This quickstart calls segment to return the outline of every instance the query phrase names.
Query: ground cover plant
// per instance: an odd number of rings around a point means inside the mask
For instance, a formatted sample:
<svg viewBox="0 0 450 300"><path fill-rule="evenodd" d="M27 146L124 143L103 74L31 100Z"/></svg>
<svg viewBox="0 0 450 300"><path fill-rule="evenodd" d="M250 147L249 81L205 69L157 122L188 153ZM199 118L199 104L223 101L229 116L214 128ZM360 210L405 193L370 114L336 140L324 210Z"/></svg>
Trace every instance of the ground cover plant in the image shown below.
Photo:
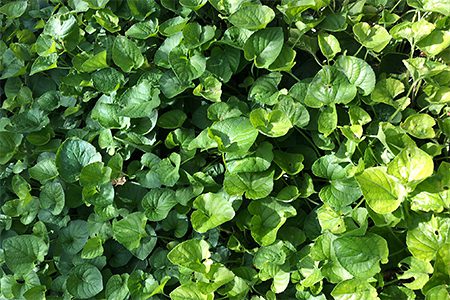
<svg viewBox="0 0 450 300"><path fill-rule="evenodd" d="M276 0L39 0L0 1L0 81L0 299L151 299L198 300L221 299L422 299L439 300L450 299L450 171L449 152L450 130L450 2L443 0Z"/></svg>

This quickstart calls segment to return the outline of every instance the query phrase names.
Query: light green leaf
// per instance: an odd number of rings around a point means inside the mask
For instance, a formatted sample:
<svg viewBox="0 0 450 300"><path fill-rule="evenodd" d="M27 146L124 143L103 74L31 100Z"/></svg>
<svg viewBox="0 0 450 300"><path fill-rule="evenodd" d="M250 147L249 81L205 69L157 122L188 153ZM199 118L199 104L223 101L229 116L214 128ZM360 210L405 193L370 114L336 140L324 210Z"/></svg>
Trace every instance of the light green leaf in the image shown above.
<svg viewBox="0 0 450 300"><path fill-rule="evenodd" d="M81 65L80 71L85 72L92 72L101 69L109 67L106 60L107 56L107 51L104 50L96 54L84 61Z"/></svg>
<svg viewBox="0 0 450 300"><path fill-rule="evenodd" d="M333 59L336 54L342 51L341 50L341 49L338 39L331 34L329 34L325 32L321 32L318 36L318 44L321 51L324 56L329 60Z"/></svg>
<svg viewBox="0 0 450 300"><path fill-rule="evenodd" d="M325 66L317 73L308 87L307 93L304 101L305 105L315 108L319 108L325 105L329 105L335 103L339 103L346 104L352 101L356 95L357 91L356 86L350 83L345 74L336 68L335 67Z"/></svg>
<svg viewBox="0 0 450 300"><path fill-rule="evenodd" d="M120 221L114 220L112 225L113 235L114 239L116 240L124 246L130 251L139 247L141 243L141 239L147 236L145 228L147 220L143 212L136 212L126 216L122 219Z"/></svg>
<svg viewBox="0 0 450 300"><path fill-rule="evenodd" d="M149 20L133 24L125 33L126 36L132 38L144 40L157 35L158 29L158 20L156 19L151 19Z"/></svg>
<svg viewBox="0 0 450 300"><path fill-rule="evenodd" d="M367 280L357 279L349 279L351 280L346 280L338 283L334 288L331 294L336 300L363 299L370 300L378 300L378 294L376 288L371 285Z"/></svg>
<svg viewBox="0 0 450 300"><path fill-rule="evenodd" d="M255 151L250 152L244 156L231 153L226 153L225 157L226 159L226 167L229 173L253 172L261 172L266 170L270 167L273 157L272 149L273 147L270 143L266 142L262 142Z"/></svg>
<svg viewBox="0 0 450 300"><path fill-rule="evenodd" d="M0 14L4 14L9 18L11 19L18 18L23 15L27 8L27 1L13 1L8 3L7 3L0 7Z"/></svg>
<svg viewBox="0 0 450 300"><path fill-rule="evenodd" d="M408 249L412 254L412 255L420 260L429 261L433 260L440 248L450 241L450 219L445 217L436 216L432 216L430 220L426 221L420 221L416 227L408 231L406 237L406 242Z"/></svg>
<svg viewBox="0 0 450 300"><path fill-rule="evenodd" d="M58 169L60 176L66 181L70 183L74 182L78 180L81 173L82 168L87 165L91 163L101 161L101 155L96 150L96 148L86 141L75 138L70 138L63 142L59 148L56 155L56 165Z"/></svg>
<svg viewBox="0 0 450 300"><path fill-rule="evenodd" d="M388 253L389 255L388 246L386 240L375 234L368 234L365 236L343 236L333 241L333 247L335 259L351 274L357 278L367 279L380 272L381 269L379 263L388 263Z"/></svg>
<svg viewBox="0 0 450 300"><path fill-rule="evenodd" d="M251 147L255 141L258 135L258 130L253 127L249 119L244 117L235 117L216 122L208 129L208 136L212 137L217 142L219 150L223 152L227 152L246 153Z"/></svg>
<svg viewBox="0 0 450 300"><path fill-rule="evenodd" d="M376 79L374 71L368 63L361 59L353 56L340 56L336 62L336 67L345 74L351 84L355 85L357 87L361 90L360 93L364 96L369 95L373 90L375 86Z"/></svg>
<svg viewBox="0 0 450 300"><path fill-rule="evenodd" d="M325 138L326 137L332 133L337 127L338 119L338 117L335 105L331 105L323 108L320 112L318 119L318 131L324 134Z"/></svg>
<svg viewBox="0 0 450 300"><path fill-rule="evenodd" d="M245 196L250 199L260 199L268 196L273 188L273 179L274 171L271 172L267 171L266 172L242 173L232 174L228 172L225 175L224 183L223 184L226 192L231 195L235 195L242 196L245 192Z"/></svg>
<svg viewBox="0 0 450 300"><path fill-rule="evenodd" d="M256 4L250 4L246 5L242 5L236 12L231 15L228 19L234 26L254 31L265 28L267 24L271 22L274 19L275 15L274 11L269 7L264 5Z"/></svg>
<svg viewBox="0 0 450 300"><path fill-rule="evenodd" d="M253 215L250 225L251 233L256 242L262 246L268 246L275 242L278 231L288 218L295 216L297 213L294 207L286 203L279 202L273 198L264 198L264 199L252 201L248 207L250 214Z"/></svg>
<svg viewBox="0 0 450 300"><path fill-rule="evenodd" d="M407 117L405 121L400 126L411 135L416 138L423 139L433 138L435 136L435 132L432 127L436 125L436 122L434 118L427 114L423 114L419 113L420 114L414 114Z"/></svg>
<svg viewBox="0 0 450 300"><path fill-rule="evenodd" d="M277 137L284 136L292 127L289 117L285 113L280 110L275 110L269 111L262 108L254 109L250 114L250 121L255 128L259 130L261 133L270 137Z"/></svg>
<svg viewBox="0 0 450 300"><path fill-rule="evenodd" d="M192 206L196 209L191 216L191 222L194 229L198 232L203 233L233 219L235 213L232 204L232 200L226 193L222 192L223 193L208 193L200 195L194 201Z"/></svg>
<svg viewBox="0 0 450 300"><path fill-rule="evenodd" d="M185 7L193 10L197 10L204 6L207 2L207 0L180 0L180 4Z"/></svg>
<svg viewBox="0 0 450 300"><path fill-rule="evenodd" d="M30 75L34 75L34 74L52 69L57 68L57 66L58 54L54 53L53 53L49 55L44 57L45 56L38 56L31 66Z"/></svg>
<svg viewBox="0 0 450 300"><path fill-rule="evenodd" d="M100 293L103 289L103 285L102 276L101 272L93 265L87 263L83 263L74 267L70 272L66 282L67 290L70 294L79 299L87 299L95 296Z"/></svg>
<svg viewBox="0 0 450 300"><path fill-rule="evenodd" d="M283 47L284 37L282 28L278 27L272 27L257 31L251 35L245 43L244 48L244 55L247 60L254 60L255 65L259 68L268 68L271 64L275 62L281 51Z"/></svg>
<svg viewBox="0 0 450 300"><path fill-rule="evenodd" d="M208 42L214 38L215 34L215 26L202 26L195 22L192 23L188 23L183 29L183 45L190 49L196 48Z"/></svg>
<svg viewBox="0 0 450 300"><path fill-rule="evenodd" d="M190 269L197 272L203 273L207 273L210 269L210 265L208 262L211 254L209 250L209 245L206 241L202 240L191 239L183 242L177 245L167 254L167 258L174 264Z"/></svg>
<svg viewBox="0 0 450 300"><path fill-rule="evenodd" d="M136 69L142 66L144 62L144 58L140 51L140 50L134 42L123 36L117 36L114 40L112 48L112 58L115 64L121 68L125 72L129 73L132 69Z"/></svg>
<svg viewBox="0 0 450 300"><path fill-rule="evenodd" d="M36 263L42 262L48 251L48 245L40 238L33 235L23 234L5 239L2 244L2 248L4 252L4 257L6 264L10 270L18 275L28 273L34 268Z"/></svg>
<svg viewBox="0 0 450 300"><path fill-rule="evenodd" d="M446 49L450 46L450 30L434 30L431 34L424 38L420 40L416 45L429 56L433 57L437 55Z"/></svg>
<svg viewBox="0 0 450 300"><path fill-rule="evenodd" d="M431 23L424 19L422 19L416 22L405 21L396 25L390 29L390 33L392 37L398 40L404 39L404 38L408 40L411 44L415 43L414 44L430 34L435 28L435 24Z"/></svg>
<svg viewBox="0 0 450 300"><path fill-rule="evenodd" d="M403 149L389 164L388 167L388 173L400 179L404 183L413 187L420 182L429 177L433 174L434 166L432 157L422 150L416 147Z"/></svg>
<svg viewBox="0 0 450 300"><path fill-rule="evenodd" d="M103 247L103 242L101 238L99 237L93 237L88 240L83 248L81 255L82 259L92 259L98 257L102 255L104 250Z"/></svg>
<svg viewBox="0 0 450 300"><path fill-rule="evenodd" d="M77 21L74 15L70 14L56 14L49 18L45 25L43 33L58 39L62 39L68 36L73 32L78 29Z"/></svg>
<svg viewBox="0 0 450 300"><path fill-rule="evenodd" d="M404 282L403 285L412 290L422 289L424 285L428 282L429 278L429 274L433 273L433 269L432 265L428 262L418 259L414 257L408 257L399 262L399 267L404 267L401 269L406 270L401 274L397 275L397 278L401 280L413 280L409 282Z"/></svg>
<svg viewBox="0 0 450 300"><path fill-rule="evenodd" d="M407 2L409 6L411 6L419 9L425 11L432 12L436 12L442 14L446 16L450 16L450 8L447 2L438 0L408 0Z"/></svg>
<svg viewBox="0 0 450 300"><path fill-rule="evenodd" d="M199 288L198 288L196 284L192 283L187 283L180 286L173 290L170 294L170 299L175 300L209 300L213 299L214 295L214 293L213 292L204 294L206 293L205 292Z"/></svg>
<svg viewBox="0 0 450 300"><path fill-rule="evenodd" d="M284 71L288 72L293 68L296 63L295 59L296 57L296 51L290 47L285 44L284 44L282 49L280 53L276 59L268 68L269 70L274 71Z"/></svg>
<svg viewBox="0 0 450 300"><path fill-rule="evenodd" d="M304 166L303 164L304 158L303 154L299 153L290 153L277 150L275 150L274 153L274 162L285 172L290 175L294 175L298 174L302 169L303 171Z"/></svg>
<svg viewBox="0 0 450 300"><path fill-rule="evenodd" d="M356 179L360 187L367 204L368 204L371 209L380 214L384 214L392 212L398 208L406 195L406 191L403 185L402 185L393 177L387 174L387 168L383 167L366 168L363 173L357 176Z"/></svg>
<svg viewBox="0 0 450 300"><path fill-rule="evenodd" d="M353 33L355 34L356 38L363 46L376 52L381 52L387 45L391 39L391 37L387 30L383 27L379 25L375 25L371 26L365 22L354 24L353 29Z"/></svg>

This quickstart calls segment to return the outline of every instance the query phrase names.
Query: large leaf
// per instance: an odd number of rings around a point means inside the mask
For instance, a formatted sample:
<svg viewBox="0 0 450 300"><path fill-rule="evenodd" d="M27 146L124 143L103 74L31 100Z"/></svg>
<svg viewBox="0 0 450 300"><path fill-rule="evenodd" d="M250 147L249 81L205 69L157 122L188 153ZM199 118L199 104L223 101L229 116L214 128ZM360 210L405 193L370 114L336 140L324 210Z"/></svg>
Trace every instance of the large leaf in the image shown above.
<svg viewBox="0 0 450 300"><path fill-rule="evenodd" d="M144 62L144 58L140 51L140 50L134 42L123 36L117 36L114 41L112 48L112 58L115 64L121 68L125 72L129 72L133 69L141 67Z"/></svg>
<svg viewBox="0 0 450 300"><path fill-rule="evenodd" d="M274 63L278 56L281 52L283 45L283 40L284 40L282 28L276 27L269 28L257 31L250 36L246 42L244 46L244 55L247 60L254 60L255 65L260 68L267 68L273 63Z"/></svg>
<svg viewBox="0 0 450 300"><path fill-rule="evenodd" d="M180 266L202 273L208 272L210 265L208 264L208 260L211 255L209 251L209 246L207 242L203 240L198 240L192 239L183 242L177 245L167 254L167 258L173 263Z"/></svg>
<svg viewBox="0 0 450 300"><path fill-rule="evenodd" d="M252 5L243 5L235 12L231 15L228 19L233 25L237 27L255 31L261 29L265 28L267 24L271 22L274 19L275 15L274 11L269 7L264 5L254 4Z"/></svg>
<svg viewBox="0 0 450 300"><path fill-rule="evenodd" d="M357 92L356 86L350 83L345 74L335 67L326 66L316 74L311 83L309 84L307 93L304 102L308 106L318 108L327 105L341 103L346 104L353 100Z"/></svg>
<svg viewBox="0 0 450 300"><path fill-rule="evenodd" d="M9 238L3 241L2 248L4 251L4 257L6 264L11 271L19 275L22 274L26 274L32 270L35 266L35 264L42 262L48 251L48 245L39 237L32 235L17 235Z"/></svg>
<svg viewBox="0 0 450 300"><path fill-rule="evenodd" d="M94 266L88 263L84 263L76 266L71 270L66 282L67 290L70 294L77 298L82 299L87 299L93 297L99 293L103 290L103 286L102 275L100 271Z"/></svg>
<svg viewBox="0 0 450 300"><path fill-rule="evenodd" d="M74 139L68 139L60 146L56 155L56 165L58 169L60 175L65 181L70 182L74 182L78 180L81 173L82 168L87 165L94 162L101 161L101 156L91 144L83 140L72 138Z"/></svg>
<svg viewBox="0 0 450 300"><path fill-rule="evenodd" d="M356 177L358 183L368 206L376 212L382 214L388 213L392 212L398 208L406 196L406 192L404 186L398 182L395 178L387 174L387 169L384 167L375 167L367 169L361 174Z"/></svg>
<svg viewBox="0 0 450 300"><path fill-rule="evenodd" d="M193 206L196 210L192 213L191 218L192 225L194 229L198 232L202 233L214 228L228 221L232 220L235 214L232 204L232 200L227 194L222 192L223 193L209 193L198 196L193 202Z"/></svg>

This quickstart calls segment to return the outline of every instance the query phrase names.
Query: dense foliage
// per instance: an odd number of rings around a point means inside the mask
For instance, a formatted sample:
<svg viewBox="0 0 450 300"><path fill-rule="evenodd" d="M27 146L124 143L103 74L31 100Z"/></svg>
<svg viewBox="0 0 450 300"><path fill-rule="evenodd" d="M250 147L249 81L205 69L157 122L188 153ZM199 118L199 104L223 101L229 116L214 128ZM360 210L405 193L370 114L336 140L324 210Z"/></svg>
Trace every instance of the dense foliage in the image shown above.
<svg viewBox="0 0 450 300"><path fill-rule="evenodd" d="M112 0L2 0L0 7L0 106L0 299L172 299L176 300L257 299L450 299L450 153L450 3L446 0Z"/></svg>

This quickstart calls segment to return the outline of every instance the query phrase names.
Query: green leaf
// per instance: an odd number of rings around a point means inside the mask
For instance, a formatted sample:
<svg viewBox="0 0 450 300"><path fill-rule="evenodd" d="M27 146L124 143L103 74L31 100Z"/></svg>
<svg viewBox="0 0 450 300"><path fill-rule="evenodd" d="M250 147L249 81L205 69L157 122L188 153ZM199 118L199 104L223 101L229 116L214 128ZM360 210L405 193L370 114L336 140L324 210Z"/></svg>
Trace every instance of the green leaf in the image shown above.
<svg viewBox="0 0 450 300"><path fill-rule="evenodd" d="M443 217L435 216L431 216L431 219L427 221L420 221L416 227L407 231L406 242L408 249L414 257L428 262L434 259L438 251L448 243L450 239L450 219Z"/></svg>
<svg viewBox="0 0 450 300"><path fill-rule="evenodd" d="M107 68L108 66L106 59L107 59L107 51L104 50L96 54L84 61L81 65L80 71L85 72L92 72L100 69Z"/></svg>
<svg viewBox="0 0 450 300"><path fill-rule="evenodd" d="M112 276L111 276L108 281L105 288L106 299L111 300L124 300L129 296L129 292L127 284L128 282L129 274L125 274L119 275L120 274L116 274Z"/></svg>
<svg viewBox="0 0 450 300"><path fill-rule="evenodd" d="M170 52L169 57L169 63L173 71L180 81L185 82L189 82L200 77L204 73L206 69L206 60L204 56L198 53L191 56L188 56L185 51L181 48L175 48Z"/></svg>
<svg viewBox="0 0 450 300"><path fill-rule="evenodd" d="M213 299L214 295L214 293L213 292L205 294L204 292L193 283L188 283L178 287L170 293L170 299L175 300L184 300L188 299L193 300L208 300Z"/></svg>
<svg viewBox="0 0 450 300"><path fill-rule="evenodd" d="M167 254L167 258L174 264L190 269L197 272L204 273L208 273L210 266L208 263L211 254L209 250L209 244L203 240L198 240L192 239L183 242L177 245Z"/></svg>
<svg viewBox="0 0 450 300"><path fill-rule="evenodd" d="M28 273L34 268L36 264L42 262L48 251L48 245L40 238L33 235L24 234L11 237L4 240L2 244L2 248L4 251L4 259L9 269L18 275Z"/></svg>
<svg viewBox="0 0 450 300"><path fill-rule="evenodd" d="M425 152L416 147L412 148L408 148L404 149L389 163L388 168L388 173L400 179L404 183L413 187L420 182L429 177L433 174L434 166L432 157Z"/></svg>
<svg viewBox="0 0 450 300"><path fill-rule="evenodd" d="M188 23L183 29L183 45L190 49L193 49L203 45L213 39L215 35L215 27L211 26L202 26L195 22L193 23Z"/></svg>
<svg viewBox="0 0 450 300"><path fill-rule="evenodd" d="M414 257L407 257L400 262L399 265L401 267L407 265L407 270L397 276L398 279L403 280L413 280L410 282L406 282L402 284L412 290L422 289L424 285L428 282L429 278L429 274L433 273L433 267L429 262L423 261Z"/></svg>
<svg viewBox="0 0 450 300"><path fill-rule="evenodd" d="M67 37L73 33L74 31L78 29L76 17L71 14L56 14L49 18L45 25L43 32L48 35L58 39L62 39Z"/></svg>
<svg viewBox="0 0 450 300"><path fill-rule="evenodd" d="M249 119L244 117L235 117L216 122L208 129L208 135L214 139L217 142L219 150L223 152L229 152L244 153L249 150L255 141L258 135L258 130L253 127Z"/></svg>
<svg viewBox="0 0 450 300"><path fill-rule="evenodd" d="M372 300L379 299L377 293L378 295L376 288L371 285L367 280L357 279L350 279L343 281L339 282L334 288L331 294L336 300L357 299L363 299Z"/></svg>
<svg viewBox="0 0 450 300"><path fill-rule="evenodd" d="M16 152L17 152L18 148L22 141L23 135L21 134L11 132L1 131L0 132L0 165L4 165L5 164L12 159Z"/></svg>
<svg viewBox="0 0 450 300"><path fill-rule="evenodd" d="M55 162L53 159L45 159L38 161L34 166L28 169L31 178L37 180L42 184L44 184L50 180L55 179L58 175L58 171L56 167Z"/></svg>
<svg viewBox="0 0 450 300"><path fill-rule="evenodd" d="M321 32L318 36L318 44L321 51L324 56L329 60L333 59L336 54L342 51L341 50L341 49L338 39L331 34L329 34L325 32Z"/></svg>
<svg viewBox="0 0 450 300"><path fill-rule="evenodd" d="M153 189L147 193L142 200L142 207L144 208L147 218L151 221L160 221L166 218L172 208L178 203L175 196L175 192L170 189Z"/></svg>
<svg viewBox="0 0 450 300"><path fill-rule="evenodd" d="M276 150L272 153L274 153L274 162L285 172L290 175L294 175L298 174L302 169L303 171L304 166L303 164L304 158L303 154L297 153L290 153L277 150Z"/></svg>
<svg viewBox="0 0 450 300"><path fill-rule="evenodd" d="M144 40L157 35L158 29L158 24L157 19L153 20L153 19L150 20L141 22L133 24L125 33L126 36L132 38Z"/></svg>
<svg viewBox="0 0 450 300"><path fill-rule="evenodd" d="M265 171L267 172L243 173L233 174L226 172L224 181L223 185L226 192L231 195L235 195L242 196L245 192L245 196L250 199L260 199L268 196L271 192L273 188L273 178L274 172Z"/></svg>
<svg viewBox="0 0 450 300"><path fill-rule="evenodd" d="M253 217L251 218L250 227L252 236L259 245L264 246L271 245L276 239L278 230L281 228L288 218L295 216L297 213L293 206L288 204L279 202L272 198L266 198L264 199L252 201L248 207L248 210Z"/></svg>
<svg viewBox="0 0 450 300"><path fill-rule="evenodd" d="M388 263L388 253L389 255L388 246L386 240L379 236L374 234L369 234L363 237L349 236L340 237L333 241L333 247L335 258L342 266L345 269L351 274L357 278L366 279L371 277L380 272L381 269L379 265L380 261L383 263Z"/></svg>
<svg viewBox="0 0 450 300"><path fill-rule="evenodd" d="M59 182L55 181L53 182L47 182L42 188L40 195L40 202L42 208L50 210L53 215L59 215L63 211L65 204L65 195L64 190L62 186Z"/></svg>
<svg viewBox="0 0 450 300"><path fill-rule="evenodd" d="M250 152L244 156L231 153L226 153L226 166L227 170L231 173L254 172L261 172L266 170L270 167L273 157L272 148L273 148L271 144L267 142L262 142L255 151Z"/></svg>
<svg viewBox="0 0 450 300"><path fill-rule="evenodd" d="M448 16L450 15L450 9L447 4L446 2L442 2L438 0L408 0L407 2L409 6L411 6L419 9L425 11L431 12L435 12Z"/></svg>
<svg viewBox="0 0 450 300"><path fill-rule="evenodd" d="M27 1L12 1L12 2L4 4L4 5L0 7L0 14L4 14L9 18L11 19L18 18L24 14L27 8Z"/></svg>
<svg viewBox="0 0 450 300"><path fill-rule="evenodd" d="M360 93L364 96L369 95L373 90L375 86L376 80L375 74L373 70L369 64L363 60L359 58L352 56L340 56L336 62L336 66L339 70L345 74L348 79L350 83L354 85L361 90Z"/></svg>
<svg viewBox="0 0 450 300"><path fill-rule="evenodd" d="M197 10L204 6L207 2L207 0L180 0L180 4L183 6L193 10Z"/></svg>
<svg viewBox="0 0 450 300"><path fill-rule="evenodd" d="M359 43L360 43L367 48L372 50L376 52L381 52L387 45L391 39L391 37L387 30L383 27L379 25L370 26L367 22L362 22L354 25L353 27L353 31Z"/></svg>
<svg viewBox="0 0 450 300"><path fill-rule="evenodd" d="M247 5L243 5L227 19L231 22L234 26L254 31L265 28L270 22L274 19L275 15L274 11L269 7L264 5L254 4L249 4Z"/></svg>
<svg viewBox="0 0 450 300"><path fill-rule="evenodd" d="M103 242L101 238L99 237L93 237L95 238L90 238L86 243L81 253L81 257L84 259L92 259L98 257L102 255L104 250L103 247Z"/></svg>
<svg viewBox="0 0 450 300"><path fill-rule="evenodd" d="M326 137L332 133L337 127L338 119L338 117L335 105L331 105L322 109L320 112L318 120L318 131L324 134L325 138Z"/></svg>
<svg viewBox="0 0 450 300"><path fill-rule="evenodd" d="M74 182L78 180L82 169L87 165L91 163L101 161L101 156L91 144L83 140L72 138L64 141L58 149L56 156L56 166L58 170L61 177L66 181L70 183Z"/></svg>
<svg viewBox="0 0 450 300"><path fill-rule="evenodd" d="M384 167L374 167L365 169L363 173L357 176L355 176L368 206L376 212L380 214L384 214L392 212L398 208L406 196L406 192L404 186L399 183L394 177L387 174L387 169Z"/></svg>
<svg viewBox="0 0 450 300"><path fill-rule="evenodd" d="M124 246L130 251L139 247L141 243L141 239L147 236L146 232L145 227L147 220L143 212L136 212L126 216L122 219L118 221L114 220L112 225L113 235L114 239L116 240Z"/></svg>
<svg viewBox="0 0 450 300"><path fill-rule="evenodd" d="M176 109L167 112L163 114L158 118L157 125L160 127L167 129L175 129L181 127L186 120L187 119L187 115L182 111L178 109Z"/></svg>
<svg viewBox="0 0 450 300"><path fill-rule="evenodd" d="M400 81L396 79L392 78L385 79L381 79L376 83L375 88L371 94L371 99L376 102L381 103L385 103L389 105L393 105L393 101L396 97L404 92L404 84Z"/></svg>
<svg viewBox="0 0 450 300"><path fill-rule="evenodd" d="M101 272L94 266L88 263L84 263L74 267L70 272L66 282L67 290L71 295L77 298L82 299L87 299L95 296L100 293L103 289L103 285L102 276Z"/></svg>
<svg viewBox="0 0 450 300"><path fill-rule="evenodd" d="M245 43L244 48L244 55L247 60L253 60L255 64L258 68L267 68L273 63L274 63L278 56L281 52L283 47L283 40L284 40L282 28L278 27L271 27L257 31L250 36Z"/></svg>
<svg viewBox="0 0 450 300"><path fill-rule="evenodd" d="M138 20L144 20L145 18L158 10L158 5L155 1L149 0L128 0L126 1L128 5L128 6L133 17L137 19Z"/></svg>
<svg viewBox="0 0 450 300"><path fill-rule="evenodd" d="M121 68L125 72L129 72L133 69L139 68L143 65L144 61L144 57L142 55L140 50L134 42L123 36L117 36L114 40L112 48L112 58L115 64Z"/></svg>
<svg viewBox="0 0 450 300"><path fill-rule="evenodd" d="M433 138L435 136L435 132L432 127L436 125L436 122L434 118L427 114L415 114L407 117L405 121L401 125L402 128L414 137L421 139Z"/></svg>
<svg viewBox="0 0 450 300"><path fill-rule="evenodd" d="M223 193L207 193L199 196L193 201L193 206L196 210L191 214L191 222L194 229L198 232L203 233L233 219L235 212L232 205L233 199L228 196L227 194L222 192Z"/></svg>
<svg viewBox="0 0 450 300"><path fill-rule="evenodd" d="M122 107L123 107L119 114L132 118L138 118L147 117L151 112L154 109L160 105L159 92L158 90L153 88L152 83L146 80L142 80L142 81L128 89L121 95L119 102Z"/></svg>
<svg viewBox="0 0 450 300"><path fill-rule="evenodd" d="M255 128L259 130L261 133L270 137L278 137L286 135L287 133L292 127L289 117L280 110L276 110L268 111L262 108L254 109L250 114L250 121Z"/></svg>
<svg viewBox="0 0 450 300"><path fill-rule="evenodd" d="M336 104L340 103L347 104L353 100L357 92L356 86L350 83L345 74L336 68L335 67L325 66L317 73L308 87L307 93L304 101L305 105L315 108L319 108L325 105Z"/></svg>
<svg viewBox="0 0 450 300"><path fill-rule="evenodd" d="M39 56L33 63L31 67L30 74L30 75L34 75L34 74L52 69L57 68L57 64L58 56L56 53L53 53L48 56Z"/></svg>
<svg viewBox="0 0 450 300"><path fill-rule="evenodd" d="M117 90L125 80L123 74L116 70L112 68L107 68L94 72L92 75L92 79L94 87L98 90L103 93L108 94Z"/></svg>
<svg viewBox="0 0 450 300"><path fill-rule="evenodd" d="M89 235L87 222L83 220L73 220L65 227L60 232L58 241L64 251L68 254L74 255L81 251L88 239Z"/></svg>

